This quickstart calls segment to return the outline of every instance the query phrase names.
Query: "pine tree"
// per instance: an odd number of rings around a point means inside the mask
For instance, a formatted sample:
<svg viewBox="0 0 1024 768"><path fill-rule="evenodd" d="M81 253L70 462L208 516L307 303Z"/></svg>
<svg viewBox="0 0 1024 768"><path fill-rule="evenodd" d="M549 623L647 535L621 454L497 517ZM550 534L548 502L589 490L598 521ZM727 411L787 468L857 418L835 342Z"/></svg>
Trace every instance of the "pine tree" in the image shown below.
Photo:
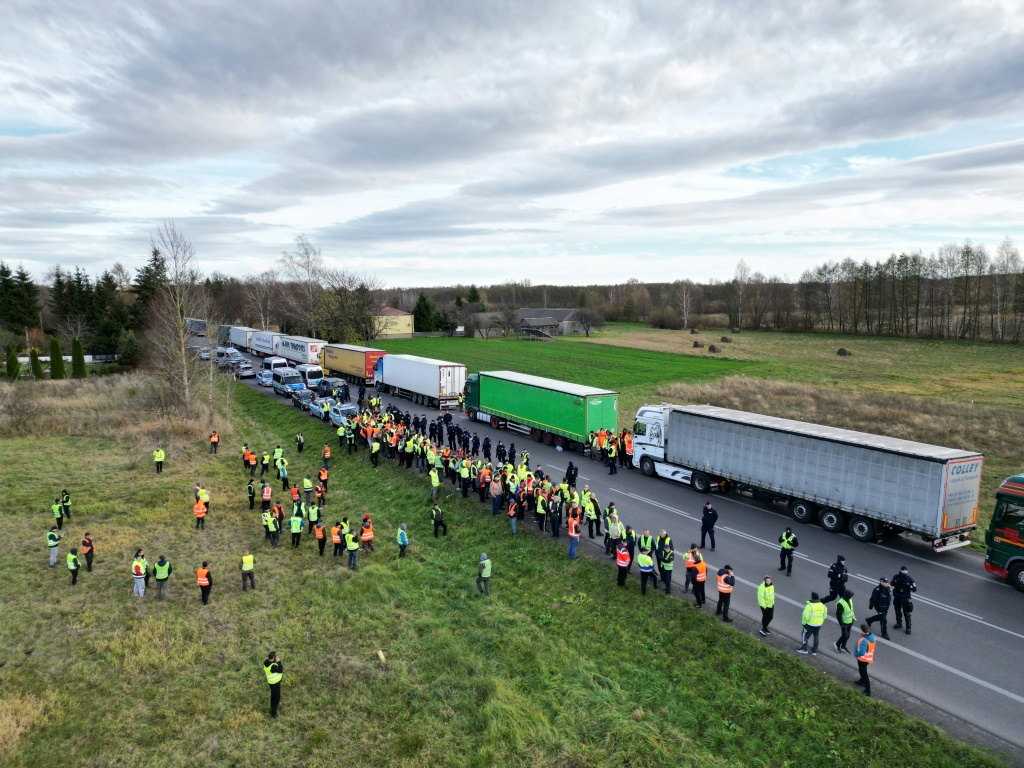
<svg viewBox="0 0 1024 768"><path fill-rule="evenodd" d="M435 304L421 292L413 311L415 329L418 331L429 332L437 329L436 320Z"/></svg>
<svg viewBox="0 0 1024 768"><path fill-rule="evenodd" d="M142 344L134 332L129 329L123 329L120 335L118 346L118 360L121 365L132 367L139 365L142 361L144 352Z"/></svg>
<svg viewBox="0 0 1024 768"><path fill-rule="evenodd" d="M43 369L36 349L33 347L30 351L30 362L32 375L36 380L40 380L44 379Z"/></svg>
<svg viewBox="0 0 1024 768"><path fill-rule="evenodd" d="M138 270L133 288L136 296L136 300L131 307L133 318L132 329L141 330L145 328L148 309L160 290L167 282L167 275L166 262L159 249L153 246L149 260L145 266Z"/></svg>
<svg viewBox="0 0 1024 768"><path fill-rule="evenodd" d="M13 277L11 294L7 302L6 314L9 326L12 330L22 331L26 328L39 326L40 317L40 306L37 289L31 277L20 263Z"/></svg>
<svg viewBox="0 0 1024 768"><path fill-rule="evenodd" d="M10 320L9 312L9 308L13 299L14 289L13 273L9 267L5 262L0 261L0 324L7 326L12 330L16 330Z"/></svg>
<svg viewBox="0 0 1024 768"><path fill-rule="evenodd" d="M87 374L86 367L82 345L80 340L75 338L72 343L72 378L85 378Z"/></svg>
<svg viewBox="0 0 1024 768"><path fill-rule="evenodd" d="M467 301L471 303L481 303L482 300L479 291L475 285L471 285L468 292L467 297Z"/></svg>
<svg viewBox="0 0 1024 768"><path fill-rule="evenodd" d="M62 352L59 341L56 337L51 337L50 342L50 376L51 380L61 380L66 378L65 366Z"/></svg>
<svg viewBox="0 0 1024 768"><path fill-rule="evenodd" d="M13 381L17 381L20 375L20 366L14 346L11 344L6 345L6 375L9 380Z"/></svg>

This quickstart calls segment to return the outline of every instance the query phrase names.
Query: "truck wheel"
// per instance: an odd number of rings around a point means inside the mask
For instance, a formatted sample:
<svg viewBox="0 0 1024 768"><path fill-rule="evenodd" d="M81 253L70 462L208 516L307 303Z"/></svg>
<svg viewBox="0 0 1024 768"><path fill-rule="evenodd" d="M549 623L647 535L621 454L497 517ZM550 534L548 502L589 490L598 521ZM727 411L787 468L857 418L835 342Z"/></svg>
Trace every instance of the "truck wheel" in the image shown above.
<svg viewBox="0 0 1024 768"><path fill-rule="evenodd" d="M707 476L699 472L694 472L691 479L692 486L698 493L708 493L710 489L710 484Z"/></svg>
<svg viewBox="0 0 1024 768"><path fill-rule="evenodd" d="M498 427L499 423L498 417L492 415L490 418L490 426L495 429L499 428Z"/></svg>
<svg viewBox="0 0 1024 768"><path fill-rule="evenodd" d="M566 447L566 439L562 436L554 436L554 446L565 449Z"/></svg>
<svg viewBox="0 0 1024 768"><path fill-rule="evenodd" d="M531 431L531 436L534 441L539 442L543 439L543 434L541 430L537 428L533 428Z"/></svg>
<svg viewBox="0 0 1024 768"><path fill-rule="evenodd" d="M554 441L554 435L548 431L543 434L543 440L544 444L548 445L552 445Z"/></svg>
<svg viewBox="0 0 1024 768"><path fill-rule="evenodd" d="M849 534L856 540L862 542L869 542L874 538L875 528L873 521L859 516L854 516L849 523Z"/></svg>
<svg viewBox="0 0 1024 768"><path fill-rule="evenodd" d="M1009 569L1008 579L1013 586L1020 591L1024 592L1024 564L1016 564Z"/></svg>
<svg viewBox="0 0 1024 768"><path fill-rule="evenodd" d="M842 512L831 508L826 507L821 510L819 514L819 522L822 528L829 532L836 533L842 530L845 521Z"/></svg>
<svg viewBox="0 0 1024 768"><path fill-rule="evenodd" d="M809 523L815 518L815 509L813 505L808 502L801 500L795 500L791 506L791 511L795 520L801 523Z"/></svg>
<svg viewBox="0 0 1024 768"><path fill-rule="evenodd" d="M472 409L467 409L466 413L469 420L474 421L476 420L476 412Z"/></svg>
<svg viewBox="0 0 1024 768"><path fill-rule="evenodd" d="M653 477L655 474L655 464L652 458L648 456L644 456L640 462L640 468L643 474L648 477Z"/></svg>

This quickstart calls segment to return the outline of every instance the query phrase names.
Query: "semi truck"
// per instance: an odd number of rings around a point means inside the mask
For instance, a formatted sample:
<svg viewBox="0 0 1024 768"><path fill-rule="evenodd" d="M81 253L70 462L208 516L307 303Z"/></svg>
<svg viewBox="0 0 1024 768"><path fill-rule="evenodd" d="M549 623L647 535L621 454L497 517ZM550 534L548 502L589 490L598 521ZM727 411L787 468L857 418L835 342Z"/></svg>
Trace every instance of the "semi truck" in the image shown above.
<svg viewBox="0 0 1024 768"><path fill-rule="evenodd" d="M254 333L259 333L259 329L241 326L231 326L229 334L229 341L231 345L238 349L248 352L251 347L252 337Z"/></svg>
<svg viewBox="0 0 1024 768"><path fill-rule="evenodd" d="M296 364L319 365L320 349L327 345L327 341L313 338L297 336L281 336L278 341L276 354L289 360Z"/></svg>
<svg viewBox="0 0 1024 768"><path fill-rule="evenodd" d="M185 325L187 330L194 335L200 337L205 337L207 333L207 324L205 319L191 318L185 318Z"/></svg>
<svg viewBox="0 0 1024 768"><path fill-rule="evenodd" d="M872 541L889 532L917 534L939 552L970 545L969 533L976 528L983 457L978 453L706 405L660 405L643 405L637 413L634 429L634 459L644 474L682 482L705 494L711 490L749 491L758 500L785 503L798 523L816 522L831 533L846 530L858 541Z"/></svg>
<svg viewBox="0 0 1024 768"><path fill-rule="evenodd" d="M996 505L992 520L985 535L986 551L984 566L988 572L1006 580L1019 590L1024 592L1024 473L1006 478L996 491Z"/></svg>
<svg viewBox="0 0 1024 768"><path fill-rule="evenodd" d="M261 357L278 356L278 343L283 334L266 331L260 331L251 333L250 342L250 351L255 354Z"/></svg>
<svg viewBox="0 0 1024 768"><path fill-rule="evenodd" d="M491 371L472 374L466 378L465 409L470 419L487 423L496 428L506 428L530 434L534 440L568 450L585 452L589 445L589 435L603 428L615 435L617 428L617 392L508 371Z"/></svg>
<svg viewBox="0 0 1024 768"><path fill-rule="evenodd" d="M375 362L374 383L378 390L394 395L412 399L415 403L444 409L457 407L459 397L462 393L466 383L466 365L410 355L386 354Z"/></svg>
<svg viewBox="0 0 1024 768"><path fill-rule="evenodd" d="M377 361L387 353L383 350L360 346L343 344L329 344L321 348L319 364L327 374L344 378L354 383L365 384L372 384L374 380L374 371Z"/></svg>
<svg viewBox="0 0 1024 768"><path fill-rule="evenodd" d="M218 325L217 339L219 344L226 345L230 343L230 333L232 326L226 325Z"/></svg>

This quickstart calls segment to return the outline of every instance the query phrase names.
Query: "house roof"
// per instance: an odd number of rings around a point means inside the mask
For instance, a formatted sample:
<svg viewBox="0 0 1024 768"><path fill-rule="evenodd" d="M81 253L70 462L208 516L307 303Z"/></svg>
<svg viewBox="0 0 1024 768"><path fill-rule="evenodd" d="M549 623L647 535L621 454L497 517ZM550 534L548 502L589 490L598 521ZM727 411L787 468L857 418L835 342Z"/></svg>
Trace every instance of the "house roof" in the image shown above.
<svg viewBox="0 0 1024 768"><path fill-rule="evenodd" d="M384 306L379 311L377 315L378 317L389 316L408 316L412 314L392 307Z"/></svg>
<svg viewBox="0 0 1024 768"><path fill-rule="evenodd" d="M517 320L534 320L539 319L550 320L557 324L571 319L571 317L576 310L573 308L562 308L558 309L548 308L522 308L517 311Z"/></svg>
<svg viewBox="0 0 1024 768"><path fill-rule="evenodd" d="M557 326L560 322L552 317L537 317L535 318L522 318L519 322L520 326L535 327L533 328L544 327L548 327Z"/></svg>

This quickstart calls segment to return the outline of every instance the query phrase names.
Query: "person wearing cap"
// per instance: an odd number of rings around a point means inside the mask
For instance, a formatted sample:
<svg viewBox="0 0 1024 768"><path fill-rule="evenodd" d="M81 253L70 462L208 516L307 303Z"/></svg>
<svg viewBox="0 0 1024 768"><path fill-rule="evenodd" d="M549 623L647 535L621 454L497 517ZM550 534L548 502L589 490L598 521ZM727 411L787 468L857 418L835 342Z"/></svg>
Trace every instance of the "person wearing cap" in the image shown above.
<svg viewBox="0 0 1024 768"><path fill-rule="evenodd" d="M478 575L476 582L479 591L489 597L489 584L492 568L492 564L486 553L481 553L478 568Z"/></svg>
<svg viewBox="0 0 1024 768"><path fill-rule="evenodd" d="M881 637L884 639L890 639L887 631L887 617L888 611L892 602L892 591L886 577L881 577L878 584L873 590L869 600L869 609L876 611L876 613L865 620L869 628L874 621L879 621L881 628Z"/></svg>
<svg viewBox="0 0 1024 768"><path fill-rule="evenodd" d="M841 632L840 638L834 644L834 650L838 653L850 653L847 647L847 644L851 634L853 624L856 619L854 612L852 599L855 593L847 589L841 598L837 600L836 613L836 618L839 624Z"/></svg>
<svg viewBox="0 0 1024 768"><path fill-rule="evenodd" d="M674 552L670 543L665 545L661 555L660 568L662 579L665 585L665 590L666 594L671 594L671 582L675 556Z"/></svg>
<svg viewBox="0 0 1024 768"><path fill-rule="evenodd" d="M759 632L763 637L772 634L768 628L773 618L775 599L775 589L770 577L766 575L762 583L758 585L757 592L758 603L762 614L761 628Z"/></svg>
<svg viewBox="0 0 1024 768"><path fill-rule="evenodd" d="M435 503L431 511L431 520L433 524L434 533L434 537L438 539L438 534L439 530L442 531L444 536L447 537L447 526L444 520L443 513L438 504Z"/></svg>
<svg viewBox="0 0 1024 768"><path fill-rule="evenodd" d="M808 654L807 641L813 636L814 642L810 651L811 655L816 655L819 644L819 632L827 617L827 609L823 604L817 592L812 592L810 600L805 605L802 615L802 633L801 638L802 644L796 649L798 654Z"/></svg>
<svg viewBox="0 0 1024 768"><path fill-rule="evenodd" d="M73 546L66 558L67 566L71 576L71 585L74 586L77 584L77 580L81 567L80 559L77 557L78 549Z"/></svg>
<svg viewBox="0 0 1024 768"><path fill-rule="evenodd" d="M691 542L690 548L686 552L684 559L685 574L684 589L684 594L690 591L691 586L695 587L697 571L697 566L696 566L698 555L696 543Z"/></svg>
<svg viewBox="0 0 1024 768"><path fill-rule="evenodd" d="M631 561L628 549L624 541L620 539L617 543L615 553L618 572L617 582L620 587L625 587Z"/></svg>
<svg viewBox="0 0 1024 768"><path fill-rule="evenodd" d="M822 604L826 604L843 596L848 578L848 573L845 564L845 557L840 554L837 558L836 562L831 565L828 572L829 586L829 594L826 598L821 600Z"/></svg>
<svg viewBox="0 0 1024 768"><path fill-rule="evenodd" d="M896 621L894 628L898 629L902 628L904 615L906 620L906 634L911 635L911 615L913 608L911 597L912 593L916 592L916 584L913 578L909 575L908 569L906 565L900 567L900 572L894 576L891 583Z"/></svg>
<svg viewBox="0 0 1024 768"><path fill-rule="evenodd" d="M722 622L731 623L733 620L729 618L729 608L731 600L731 595L735 585L735 580L731 566L727 564L717 572L718 602L716 609L716 615L722 615Z"/></svg>
<svg viewBox="0 0 1024 768"><path fill-rule="evenodd" d="M779 571L785 571L787 576L791 576L794 550L798 547L798 540L791 527L787 527L784 533L780 535L779 539L780 549L780 564Z"/></svg>
<svg viewBox="0 0 1024 768"><path fill-rule="evenodd" d="M705 589L706 583L706 571L707 565L697 547L693 545L690 550L691 560L694 564L694 572L693 592L695 599L695 607L702 608L706 601Z"/></svg>
<svg viewBox="0 0 1024 768"><path fill-rule="evenodd" d="M859 679L853 682L864 687L864 694L871 697L870 686L870 680L868 674L868 666L873 663L873 659L876 643L876 639L866 624L862 624L860 628L863 636L859 639L855 648L855 657L858 663L858 667L860 675Z"/></svg>
<svg viewBox="0 0 1024 768"><path fill-rule="evenodd" d="M641 591L641 595L646 595L648 580L653 580L653 586L656 590L658 581L654 566L654 559L651 557L650 552L647 548L641 548L637 558L637 563L640 571Z"/></svg>
<svg viewBox="0 0 1024 768"><path fill-rule="evenodd" d="M700 549L705 548L707 538L711 539L711 551L715 552L715 537L714 528L719 516L717 512L713 507L709 500L705 505L702 513L701 526L701 538Z"/></svg>

